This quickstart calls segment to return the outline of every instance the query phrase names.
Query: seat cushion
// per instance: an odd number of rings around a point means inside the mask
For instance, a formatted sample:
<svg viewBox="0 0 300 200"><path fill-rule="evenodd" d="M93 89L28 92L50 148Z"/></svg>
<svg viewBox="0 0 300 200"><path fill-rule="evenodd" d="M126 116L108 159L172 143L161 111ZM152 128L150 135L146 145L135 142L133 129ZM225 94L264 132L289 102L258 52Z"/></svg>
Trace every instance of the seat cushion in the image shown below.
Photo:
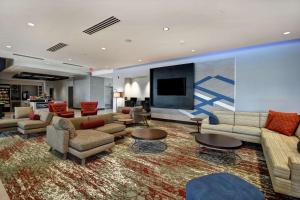
<svg viewBox="0 0 300 200"><path fill-rule="evenodd" d="M237 126L233 126L233 132L238 133L249 135L258 136L260 137L261 133L261 129L256 127L244 126L239 126L235 125Z"/></svg>
<svg viewBox="0 0 300 200"><path fill-rule="evenodd" d="M115 114L114 113L114 117L113 115L114 119L118 120L119 119L129 119L132 117L128 114L124 114L119 113Z"/></svg>
<svg viewBox="0 0 300 200"><path fill-rule="evenodd" d="M125 125L116 123L108 123L110 124L105 124L105 125L96 129L98 131L99 131L112 134L118 132L123 131L126 127Z"/></svg>
<svg viewBox="0 0 300 200"><path fill-rule="evenodd" d="M21 121L28 120L28 118L23 118L21 119L8 119L0 120L0 128L6 128L13 127L17 127L18 122Z"/></svg>
<svg viewBox="0 0 300 200"><path fill-rule="evenodd" d="M25 130L31 129L42 128L46 127L48 124L45 122L38 120L27 120L25 121L19 121L18 123L18 127Z"/></svg>
<svg viewBox="0 0 300 200"><path fill-rule="evenodd" d="M266 155L266 159L268 159L272 173L274 176L286 179L290 179L290 175L291 173L290 169L288 165L288 158L298 152L296 147L299 140L297 137L293 136L286 136L267 129L262 129L262 143L264 147L264 151Z"/></svg>
<svg viewBox="0 0 300 200"><path fill-rule="evenodd" d="M112 135L98 131L92 129L88 129L86 130L76 130L76 137L75 137L69 141L69 145L73 148L79 151L85 151L91 149L107 144L112 143L114 142L114 138Z"/></svg>
<svg viewBox="0 0 300 200"><path fill-rule="evenodd" d="M206 124L202 124L202 127L201 128L207 129L220 131L231 132L233 131L233 126L228 124L220 124L216 125Z"/></svg>
<svg viewBox="0 0 300 200"><path fill-rule="evenodd" d="M81 114L83 116L96 115L97 115L97 110L92 110L94 111L82 111Z"/></svg>

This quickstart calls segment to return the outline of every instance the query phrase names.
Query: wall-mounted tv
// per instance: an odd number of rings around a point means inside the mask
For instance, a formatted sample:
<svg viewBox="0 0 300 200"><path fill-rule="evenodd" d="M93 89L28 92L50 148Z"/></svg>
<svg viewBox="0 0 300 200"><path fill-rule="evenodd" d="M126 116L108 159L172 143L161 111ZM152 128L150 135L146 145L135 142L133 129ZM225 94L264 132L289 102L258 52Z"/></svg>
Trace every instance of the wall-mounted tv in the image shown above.
<svg viewBox="0 0 300 200"><path fill-rule="evenodd" d="M181 96L185 96L186 94L186 78L169 78L167 79L158 79L157 82L157 95L170 95Z"/></svg>
<svg viewBox="0 0 300 200"><path fill-rule="evenodd" d="M194 110L194 63L188 63L186 64L176 65L150 69L150 92L151 106L153 107L160 108L181 109Z"/></svg>

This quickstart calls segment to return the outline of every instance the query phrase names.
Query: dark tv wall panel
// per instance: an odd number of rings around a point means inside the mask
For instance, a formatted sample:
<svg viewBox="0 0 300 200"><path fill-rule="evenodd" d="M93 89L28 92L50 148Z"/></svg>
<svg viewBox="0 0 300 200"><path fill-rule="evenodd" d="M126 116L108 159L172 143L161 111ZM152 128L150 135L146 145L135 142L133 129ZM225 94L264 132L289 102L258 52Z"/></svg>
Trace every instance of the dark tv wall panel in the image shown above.
<svg viewBox="0 0 300 200"><path fill-rule="evenodd" d="M150 85L151 91L150 89L151 105L154 107L162 108L183 109L191 110L194 109L194 63L178 65L166 67L156 68L150 70L150 81L151 79ZM172 79L175 78L186 78L186 91L185 95L158 95L157 88L157 80L162 79Z"/></svg>

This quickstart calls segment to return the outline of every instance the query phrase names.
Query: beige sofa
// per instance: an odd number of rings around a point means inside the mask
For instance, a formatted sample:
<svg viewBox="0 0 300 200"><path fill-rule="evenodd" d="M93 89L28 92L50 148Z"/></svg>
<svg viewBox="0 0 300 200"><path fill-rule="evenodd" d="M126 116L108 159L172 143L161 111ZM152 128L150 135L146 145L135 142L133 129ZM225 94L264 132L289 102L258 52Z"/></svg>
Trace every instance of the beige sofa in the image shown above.
<svg viewBox="0 0 300 200"><path fill-rule="evenodd" d="M269 171L274 191L278 193L289 195L295 197L300 197L300 153L297 152L297 143L299 142L300 134L300 124L297 130L295 136L288 136L269 130L264 127L268 114L266 113L240 112L235 112L218 111L214 112L219 120L219 125L210 125L208 117L202 121L201 133L205 134L207 133L220 134L230 136L244 141L257 143L261 143Z"/></svg>
<svg viewBox="0 0 300 200"><path fill-rule="evenodd" d="M46 128L50 123L53 117L53 113L44 111L40 111L42 112L39 112L40 118L40 120L23 120L18 122L17 124L18 128L17 126L18 133L19 132L27 136L27 138L30 134L46 132Z"/></svg>
<svg viewBox="0 0 300 200"><path fill-rule="evenodd" d="M32 107L15 107L15 111L13 117L13 119L4 119L0 120L0 132L9 131L17 131L18 123L18 122L26 120L29 120L29 114L33 112L33 111Z"/></svg>
<svg viewBox="0 0 300 200"><path fill-rule="evenodd" d="M85 159L88 157L104 151L110 150L114 145L114 138L119 136L123 136L128 134L125 125L114 123L113 117L113 113L100 115L75 118L65 119L67 118L54 117L52 124L47 127L47 142L51 148L55 149L59 152L64 154L64 158L66 158L68 153L72 154L81 159L81 164L84 165L85 163ZM91 120L94 119L101 119L105 121L105 125L98 127L94 129L81 129L80 126L81 122L87 120Z"/></svg>
<svg viewBox="0 0 300 200"><path fill-rule="evenodd" d="M118 106L117 111L118 112L114 113L114 118L115 120L122 119L133 119L133 123L137 124L138 123L143 122L144 119L143 116L139 115L143 112L143 110L142 106L138 106L134 107L119 107ZM126 108L130 109L130 113L128 114L126 114L122 113L122 109L124 108Z"/></svg>

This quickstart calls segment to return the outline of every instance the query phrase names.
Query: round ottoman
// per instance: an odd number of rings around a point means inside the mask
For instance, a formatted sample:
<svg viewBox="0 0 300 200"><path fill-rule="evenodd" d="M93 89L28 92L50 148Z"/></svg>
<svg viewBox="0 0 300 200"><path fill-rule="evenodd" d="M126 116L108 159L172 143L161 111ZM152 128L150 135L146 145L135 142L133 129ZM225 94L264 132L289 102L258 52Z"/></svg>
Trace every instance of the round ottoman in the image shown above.
<svg viewBox="0 0 300 200"><path fill-rule="evenodd" d="M264 196L256 187L242 179L234 175L226 173L217 173L193 179L188 182L186 186L186 200L264 200Z"/></svg>

